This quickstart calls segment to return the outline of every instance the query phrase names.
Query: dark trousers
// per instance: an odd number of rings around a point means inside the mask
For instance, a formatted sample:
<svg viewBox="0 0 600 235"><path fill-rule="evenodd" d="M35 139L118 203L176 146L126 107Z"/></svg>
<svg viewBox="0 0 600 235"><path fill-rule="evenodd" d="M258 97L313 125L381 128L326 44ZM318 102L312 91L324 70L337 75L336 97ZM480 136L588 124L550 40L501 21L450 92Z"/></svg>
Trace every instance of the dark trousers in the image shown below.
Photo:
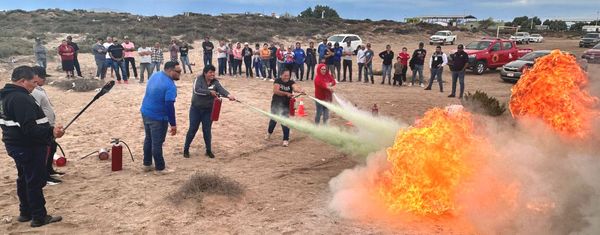
<svg viewBox="0 0 600 235"><path fill-rule="evenodd" d="M227 70L227 58L218 58L218 75L225 75Z"/></svg>
<svg viewBox="0 0 600 235"><path fill-rule="evenodd" d="M46 166L47 176L49 179L50 175L50 174L54 173L53 164L53 158L55 154L57 151L57 146L58 144L53 140L51 144L49 149L49 153L46 162Z"/></svg>
<svg viewBox="0 0 600 235"><path fill-rule="evenodd" d="M236 59L234 59L233 66L234 66L233 69L233 75L238 75L238 73L241 77L242 71L242 60Z"/></svg>
<svg viewBox="0 0 600 235"><path fill-rule="evenodd" d="M398 83L399 86L402 86L403 81L402 79L402 75L400 74L394 74L393 79L393 84L394 86Z"/></svg>
<svg viewBox="0 0 600 235"><path fill-rule="evenodd" d="M271 58L269 61L272 74L274 79L278 78L277 67L277 59L275 58ZM269 74L269 78L271 78L271 74Z"/></svg>
<svg viewBox="0 0 600 235"><path fill-rule="evenodd" d="M124 59L125 63L125 68L126 74L128 78L131 77L130 75L129 68L130 63L135 77L137 78L138 76L135 60L135 58L133 57L127 57Z"/></svg>
<svg viewBox="0 0 600 235"><path fill-rule="evenodd" d="M103 74L105 59L99 60L97 59L95 60L97 68L96 77L100 78L104 78Z"/></svg>
<svg viewBox="0 0 600 235"><path fill-rule="evenodd" d="M335 70L336 70L334 74L332 74L334 77L337 76L337 80L339 83L341 75L340 73L341 71L341 61L339 60L335 60L334 62L334 66Z"/></svg>
<svg viewBox="0 0 600 235"><path fill-rule="evenodd" d="M458 80L460 87L459 99L463 97L464 89L464 81L465 71L452 71L452 91L451 95L455 95L456 91L456 84Z"/></svg>
<svg viewBox="0 0 600 235"><path fill-rule="evenodd" d="M309 80L310 77L310 80L314 80L315 66L315 64L309 63L307 63L306 73L307 77L306 75L306 80Z"/></svg>
<svg viewBox="0 0 600 235"><path fill-rule="evenodd" d="M290 76L294 71L295 63L287 63L285 64L284 65L284 69L290 72ZM282 72L284 71L279 71Z"/></svg>
<svg viewBox="0 0 600 235"><path fill-rule="evenodd" d="M287 141L288 139L289 141L289 136L290 130L287 126L283 125L281 125L283 132L283 140ZM277 122L273 120L271 120L269 121L268 132L270 134L272 134L276 126Z"/></svg>
<svg viewBox="0 0 600 235"><path fill-rule="evenodd" d="M299 64L295 63L294 66L294 71L296 75L296 80L298 80L302 81L304 76L304 64Z"/></svg>
<svg viewBox="0 0 600 235"><path fill-rule="evenodd" d="M151 166L154 159L155 169L157 170L161 170L165 169L165 163L162 150L163 144L165 140L168 128L168 122L155 120L143 116L143 121L145 133L145 136L143 148L144 157L143 162L144 166Z"/></svg>
<svg viewBox="0 0 600 235"><path fill-rule="evenodd" d="M408 66L406 65L407 66L403 66L401 75L402 79L402 82L406 82L407 80L407 70Z"/></svg>
<svg viewBox="0 0 600 235"><path fill-rule="evenodd" d="M113 68L115 71L117 79L117 81L120 81L121 79L121 75L122 73L122 77L124 81L127 81L128 79L127 72L126 74L125 67L125 61L123 60L118 61L113 59L112 64ZM119 73L121 72L121 74Z"/></svg>
<svg viewBox="0 0 600 235"><path fill-rule="evenodd" d="M230 76L232 76L234 74L233 69L235 65L234 59L233 55L229 55L228 58L228 71Z"/></svg>
<svg viewBox="0 0 600 235"><path fill-rule="evenodd" d="M431 71L431 75L429 81L429 85L428 83L427 89L431 89L434 81L436 78L439 84L440 92L443 92L443 83L442 78L443 68L432 68Z"/></svg>
<svg viewBox="0 0 600 235"><path fill-rule="evenodd" d="M78 61L77 57L75 57L73 63L74 63L74 67L76 71L78 76L81 77L82 77L82 75L80 65Z"/></svg>
<svg viewBox="0 0 600 235"><path fill-rule="evenodd" d="M252 58L250 57L244 57L245 73L247 78L249 77L253 77L252 66Z"/></svg>
<svg viewBox="0 0 600 235"><path fill-rule="evenodd" d="M103 79L105 78L109 68L110 69L112 70L110 71L114 71L113 66L113 60L109 58L110 59L105 59L105 61L104 61L101 75L101 79Z"/></svg>
<svg viewBox="0 0 600 235"><path fill-rule="evenodd" d="M43 192L43 188L46 184L47 177L46 166L47 157L49 149L48 146L35 146L25 147L5 145L8 155L14 159L16 165L18 176L16 181L17 187L17 193L19 200L19 205L20 215L26 216L30 216L35 220L41 220L46 217L47 213L45 206L46 203Z"/></svg>
<svg viewBox="0 0 600 235"><path fill-rule="evenodd" d="M343 60L343 81L346 81L346 72L348 69L349 73L349 81L352 82L352 60Z"/></svg>
<svg viewBox="0 0 600 235"><path fill-rule="evenodd" d="M359 83L362 79L362 74L364 67L364 63L358 63L358 81Z"/></svg>
<svg viewBox="0 0 600 235"><path fill-rule="evenodd" d="M205 144L206 152L212 152L211 145L211 141L212 137L211 132L212 121L211 118L212 108L197 108L191 105L189 113L189 126L185 141L184 147L184 151L188 152L191 144L199 128L200 124L202 124L202 129L203 137Z"/></svg>
<svg viewBox="0 0 600 235"><path fill-rule="evenodd" d="M210 53L204 53L203 59L204 65L204 66L211 65L212 65L212 52Z"/></svg>

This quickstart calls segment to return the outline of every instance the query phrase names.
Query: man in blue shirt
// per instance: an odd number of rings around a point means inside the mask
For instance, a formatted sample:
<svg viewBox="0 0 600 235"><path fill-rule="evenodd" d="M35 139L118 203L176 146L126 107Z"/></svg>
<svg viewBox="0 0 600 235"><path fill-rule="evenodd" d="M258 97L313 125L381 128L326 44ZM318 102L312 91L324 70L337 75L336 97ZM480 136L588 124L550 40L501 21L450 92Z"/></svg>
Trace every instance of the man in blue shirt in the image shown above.
<svg viewBox="0 0 600 235"><path fill-rule="evenodd" d="M294 70L296 74L296 80L298 80L302 81L304 73L304 64L306 56L305 52L301 47L301 46L300 42L296 42L295 47L296 45L296 49L293 51L294 55L294 62L295 60Z"/></svg>
<svg viewBox="0 0 600 235"><path fill-rule="evenodd" d="M321 43L318 47L319 61L316 63L324 63L324 61L323 60L327 58L325 58L327 50L327 39L324 38L322 44Z"/></svg>
<svg viewBox="0 0 600 235"><path fill-rule="evenodd" d="M335 70L336 70L334 75L337 75L337 81L340 82L340 76L341 64L341 60L343 53L343 48L341 47L340 46L338 42L337 41L334 45L334 64Z"/></svg>
<svg viewBox="0 0 600 235"><path fill-rule="evenodd" d="M164 70L153 74L148 81L144 98L142 103L141 110L145 132L145 137L143 150L144 154L144 170L148 171L152 170L152 162L154 159L155 168L157 172L163 173L165 168L165 162L163 157L162 146L165 140L168 125L171 125L170 134L174 136L177 132L174 104L177 96L177 89L174 81L179 80L182 70L177 61L170 61L164 64Z"/></svg>

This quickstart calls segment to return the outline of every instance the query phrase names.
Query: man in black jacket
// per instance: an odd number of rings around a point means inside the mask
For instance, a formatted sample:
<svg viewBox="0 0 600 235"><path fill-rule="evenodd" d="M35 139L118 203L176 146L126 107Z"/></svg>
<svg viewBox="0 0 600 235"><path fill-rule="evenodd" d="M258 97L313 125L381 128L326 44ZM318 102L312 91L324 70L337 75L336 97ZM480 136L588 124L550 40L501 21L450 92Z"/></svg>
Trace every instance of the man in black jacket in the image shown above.
<svg viewBox="0 0 600 235"><path fill-rule="evenodd" d="M28 66L21 66L14 69L11 78L12 83L7 83L4 88L0 90L0 124L3 134L2 140L5 144L8 155L14 159L18 173L17 184L17 192L19 200L20 215L17 221L24 222L31 221L31 227L37 227L62 220L60 216L51 216L47 214L43 192L43 188L46 184L46 161L52 137L59 138L65 135L62 126L58 125L54 127L50 125L48 120L43 111L30 94L40 81L39 77L34 75L34 70Z"/></svg>

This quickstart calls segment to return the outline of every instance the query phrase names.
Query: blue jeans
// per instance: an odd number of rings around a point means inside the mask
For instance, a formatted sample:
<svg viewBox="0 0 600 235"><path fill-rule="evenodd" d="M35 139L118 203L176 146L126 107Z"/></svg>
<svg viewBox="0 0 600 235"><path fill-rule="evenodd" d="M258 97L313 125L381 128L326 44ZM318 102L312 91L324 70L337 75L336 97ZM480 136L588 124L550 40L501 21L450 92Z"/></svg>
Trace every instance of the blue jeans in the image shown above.
<svg viewBox="0 0 600 235"><path fill-rule="evenodd" d="M189 60L189 57L187 56L180 56L181 62L181 67L183 67L183 69L184 73L188 72L186 70L186 65L189 69L190 73L193 73L192 70Z"/></svg>
<svg viewBox="0 0 600 235"><path fill-rule="evenodd" d="M329 118L329 110L324 106L317 102L315 102L316 104L316 110L315 123L318 124L320 123L321 115L323 116L323 123L326 124Z"/></svg>
<svg viewBox="0 0 600 235"><path fill-rule="evenodd" d="M125 69L125 62L124 60L116 61L118 60L113 60L112 64L113 68L115 71L117 79L119 82L121 79L120 71L122 73L122 77L124 81L126 81L128 80L127 75L127 73Z"/></svg>
<svg viewBox="0 0 600 235"><path fill-rule="evenodd" d="M457 80L458 80L460 87L459 99L463 97L464 89L464 81L465 71L452 71L452 90L451 95L453 95L454 96L456 92L456 86Z"/></svg>
<svg viewBox="0 0 600 235"><path fill-rule="evenodd" d="M161 170L165 169L165 164L162 147L165 140L168 128L168 122L155 120L142 116L144 125L145 135L144 144L143 148L144 156L143 162L144 166L151 166L154 159L155 169L157 170Z"/></svg>
<svg viewBox="0 0 600 235"><path fill-rule="evenodd" d="M367 83L369 82L369 77L370 75L371 83L374 83L373 75L372 62L370 63L364 64L364 82Z"/></svg>
<svg viewBox="0 0 600 235"><path fill-rule="evenodd" d="M443 68L432 68L431 71L431 75L427 88L430 89L432 88L433 82L437 77L438 85L439 83L440 92L443 92L443 83L442 78Z"/></svg>
<svg viewBox="0 0 600 235"><path fill-rule="evenodd" d="M95 60L97 67L96 77L102 77L105 60L99 60L97 59Z"/></svg>
<svg viewBox="0 0 600 235"><path fill-rule="evenodd" d="M218 75L225 75L227 70L227 58L218 58Z"/></svg>
<svg viewBox="0 0 600 235"><path fill-rule="evenodd" d="M154 68L157 72L160 71L161 62L157 62L153 61L151 64L152 64Z"/></svg>
<svg viewBox="0 0 600 235"><path fill-rule="evenodd" d="M414 70L412 72L412 78L411 83L414 85L416 78L417 72L419 75L419 84L423 84L423 65L414 65Z"/></svg>
<svg viewBox="0 0 600 235"><path fill-rule="evenodd" d="M387 65L383 64L382 67L382 80L381 84L384 84L386 76L388 77L388 84L392 83L391 82L391 77L392 65Z"/></svg>
<svg viewBox="0 0 600 235"><path fill-rule="evenodd" d="M47 215L45 204L46 203L43 192L43 188L46 184L47 176L46 162L49 149L49 146L41 146L25 147L5 145L8 154L15 162L18 176L16 181L17 187L17 193L19 200L19 205L20 215L26 216L30 216L34 219L41 220Z"/></svg>
<svg viewBox="0 0 600 235"><path fill-rule="evenodd" d="M46 58L42 58L44 59L36 59L36 62L38 66L45 68L47 67L47 62Z"/></svg>
<svg viewBox="0 0 600 235"><path fill-rule="evenodd" d="M255 73L255 74L257 78L263 77L265 72L264 71L262 67L262 64L260 60L253 62L254 65Z"/></svg>
<svg viewBox="0 0 600 235"><path fill-rule="evenodd" d="M204 53L204 54L203 58L204 66L211 65L212 65L212 53ZM191 72L191 67L190 70Z"/></svg>
<svg viewBox="0 0 600 235"><path fill-rule="evenodd" d="M189 113L189 128L186 137L184 147L184 152L188 152L191 144L199 128L200 124L202 124L202 129L203 137L205 144L206 152L212 152L211 147L211 141L212 137L211 133L212 119L211 121L212 108L198 108L191 105Z"/></svg>
<svg viewBox="0 0 600 235"><path fill-rule="evenodd" d="M304 74L304 66L303 62L302 64L295 63L294 66L294 71L296 74L296 80L298 80L302 81Z"/></svg>
<svg viewBox="0 0 600 235"><path fill-rule="evenodd" d="M108 58L107 60L106 58L103 64L102 70L101 79L103 79L105 78L109 68L112 69L113 69L113 63L112 59Z"/></svg>

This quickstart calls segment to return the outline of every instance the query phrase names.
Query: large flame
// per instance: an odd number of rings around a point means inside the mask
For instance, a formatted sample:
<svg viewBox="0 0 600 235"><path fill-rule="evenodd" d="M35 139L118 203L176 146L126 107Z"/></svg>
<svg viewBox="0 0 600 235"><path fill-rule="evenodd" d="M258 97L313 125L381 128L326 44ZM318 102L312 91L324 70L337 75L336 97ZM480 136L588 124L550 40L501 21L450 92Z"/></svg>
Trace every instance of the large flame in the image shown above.
<svg viewBox="0 0 600 235"><path fill-rule="evenodd" d="M422 119L413 127L398 133L394 145L387 149L387 159L391 166L389 170L384 172L378 183L378 192L388 209L393 212L406 212L419 215L439 215L452 212L456 207L456 195L459 187L475 168L474 164L481 154L482 138L475 136L473 122L470 114L462 109L450 111L434 108L426 113Z"/></svg>
<svg viewBox="0 0 600 235"><path fill-rule="evenodd" d="M512 93L509 107L514 118L525 117L532 117L541 119L555 130L565 136L583 138L587 136L591 130L591 122L593 118L597 113L593 110L593 106L597 103L597 98L590 95L583 88L587 85L588 81L585 73L577 63L574 57L558 50L554 50L548 55L537 59L533 68L525 71L517 83L512 89Z"/></svg>

